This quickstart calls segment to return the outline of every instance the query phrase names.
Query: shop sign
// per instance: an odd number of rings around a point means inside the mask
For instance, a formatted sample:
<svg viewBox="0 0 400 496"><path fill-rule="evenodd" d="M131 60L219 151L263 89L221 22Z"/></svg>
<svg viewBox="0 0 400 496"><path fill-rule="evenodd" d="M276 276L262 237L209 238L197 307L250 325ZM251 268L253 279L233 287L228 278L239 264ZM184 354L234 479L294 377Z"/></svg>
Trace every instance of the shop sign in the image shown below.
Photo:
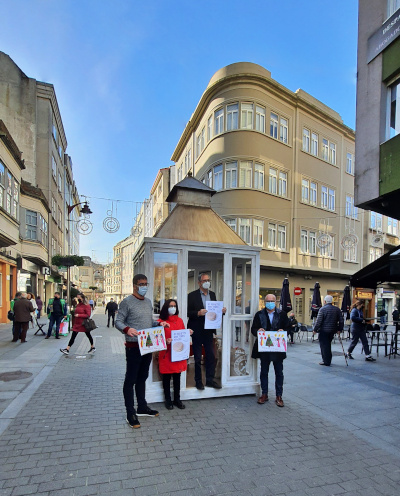
<svg viewBox="0 0 400 496"><path fill-rule="evenodd" d="M46 266L44 266L43 268L42 266L42 271L43 275L51 276L49 275L51 275L51 271L50 267Z"/></svg>
<svg viewBox="0 0 400 496"><path fill-rule="evenodd" d="M371 62L374 58L378 55L400 35L400 11L398 10L368 39L367 46L367 63Z"/></svg>
<svg viewBox="0 0 400 496"><path fill-rule="evenodd" d="M298 296L302 294L302 289L299 287L295 287L294 290L294 295Z"/></svg>
<svg viewBox="0 0 400 496"><path fill-rule="evenodd" d="M373 293L371 292L358 291L356 297L360 299L372 299L373 297Z"/></svg>

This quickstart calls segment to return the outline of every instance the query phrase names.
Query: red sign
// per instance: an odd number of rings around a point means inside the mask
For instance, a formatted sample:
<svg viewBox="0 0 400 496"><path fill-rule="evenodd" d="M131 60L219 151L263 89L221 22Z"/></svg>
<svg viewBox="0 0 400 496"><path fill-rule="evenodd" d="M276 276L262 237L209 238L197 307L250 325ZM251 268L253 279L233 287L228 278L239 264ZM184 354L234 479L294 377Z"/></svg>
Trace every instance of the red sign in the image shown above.
<svg viewBox="0 0 400 496"><path fill-rule="evenodd" d="M294 295L298 296L302 294L302 289L299 287L295 287L294 290Z"/></svg>

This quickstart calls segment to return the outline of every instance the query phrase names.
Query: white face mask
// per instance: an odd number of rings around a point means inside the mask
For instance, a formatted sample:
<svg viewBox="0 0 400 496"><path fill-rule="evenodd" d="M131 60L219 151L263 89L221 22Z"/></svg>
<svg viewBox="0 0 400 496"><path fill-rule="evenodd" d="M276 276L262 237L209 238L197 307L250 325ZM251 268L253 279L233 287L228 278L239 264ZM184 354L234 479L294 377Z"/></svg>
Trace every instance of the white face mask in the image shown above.
<svg viewBox="0 0 400 496"><path fill-rule="evenodd" d="M202 283L202 288L208 290L210 288L211 284L209 281L205 281L207 282Z"/></svg>
<svg viewBox="0 0 400 496"><path fill-rule="evenodd" d="M174 315L176 312L176 307L173 306L168 308L168 312L170 315Z"/></svg>

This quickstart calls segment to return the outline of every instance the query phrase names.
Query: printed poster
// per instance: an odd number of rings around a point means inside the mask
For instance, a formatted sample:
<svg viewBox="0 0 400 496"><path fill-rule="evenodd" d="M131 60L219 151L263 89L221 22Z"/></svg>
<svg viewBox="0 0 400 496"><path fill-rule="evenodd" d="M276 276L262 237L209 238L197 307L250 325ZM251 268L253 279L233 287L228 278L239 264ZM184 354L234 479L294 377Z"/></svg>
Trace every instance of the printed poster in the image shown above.
<svg viewBox="0 0 400 496"><path fill-rule="evenodd" d="M287 331L258 331L258 352L287 352Z"/></svg>
<svg viewBox="0 0 400 496"><path fill-rule="evenodd" d="M185 329L181 330L177 330L171 331L171 336L172 340L171 345L171 361L175 362L188 359L190 354L190 333L189 329Z"/></svg>
<svg viewBox="0 0 400 496"><path fill-rule="evenodd" d="M167 349L164 329L161 325L161 327L154 327L147 329L143 329L139 331L138 340L140 353L143 355Z"/></svg>
<svg viewBox="0 0 400 496"><path fill-rule="evenodd" d="M206 308L207 312L205 315L205 324L204 329L219 329L222 324L222 315L223 301L206 301Z"/></svg>

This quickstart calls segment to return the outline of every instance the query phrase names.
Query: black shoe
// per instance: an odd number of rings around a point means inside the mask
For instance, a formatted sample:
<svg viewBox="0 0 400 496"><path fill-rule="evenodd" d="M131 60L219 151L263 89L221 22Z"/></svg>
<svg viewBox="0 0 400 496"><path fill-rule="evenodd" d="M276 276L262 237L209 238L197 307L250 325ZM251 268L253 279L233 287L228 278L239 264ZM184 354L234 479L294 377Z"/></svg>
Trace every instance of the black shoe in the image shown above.
<svg viewBox="0 0 400 496"><path fill-rule="evenodd" d="M330 366L330 364L326 364L323 362L319 362L319 365L328 366Z"/></svg>
<svg viewBox="0 0 400 496"><path fill-rule="evenodd" d="M46 336L45 339L49 339L50 337L51 336Z"/></svg>
<svg viewBox="0 0 400 496"><path fill-rule="evenodd" d="M374 362L377 360L375 359L371 356L369 356L365 358L365 361Z"/></svg>
<svg viewBox="0 0 400 496"><path fill-rule="evenodd" d="M96 349L95 347L91 347L88 351L87 353L93 353L97 350Z"/></svg>
<svg viewBox="0 0 400 496"><path fill-rule="evenodd" d="M165 406L167 410L172 410L173 408L173 404L171 400L166 400L165 402Z"/></svg>
<svg viewBox="0 0 400 496"><path fill-rule="evenodd" d="M132 415L128 415L126 419L126 421L129 425L131 428L135 429L140 428L140 423L135 413Z"/></svg>
<svg viewBox="0 0 400 496"><path fill-rule="evenodd" d="M56 339L60 339L57 335L55 338Z"/></svg>
<svg viewBox="0 0 400 496"><path fill-rule="evenodd" d="M349 359L354 359L354 358L351 353L346 353L346 357Z"/></svg>
<svg viewBox="0 0 400 496"><path fill-rule="evenodd" d="M206 382L206 387L211 387L216 389L220 389L222 388L221 385L220 385L215 381L213 380L211 380Z"/></svg>
<svg viewBox="0 0 400 496"><path fill-rule="evenodd" d="M201 381L197 381L196 384L196 388L199 390L203 390L205 389L203 383Z"/></svg>
<svg viewBox="0 0 400 496"><path fill-rule="evenodd" d="M17 342L19 340L17 339L12 339L12 342Z"/></svg>
<svg viewBox="0 0 400 496"><path fill-rule="evenodd" d="M159 412L155 410L153 410L147 406L145 409L140 410L138 409L136 414L138 415L136 416L144 416L155 417L159 416Z"/></svg>
<svg viewBox="0 0 400 496"><path fill-rule="evenodd" d="M111 326L107 325L108 328Z"/></svg>
<svg viewBox="0 0 400 496"><path fill-rule="evenodd" d="M179 408L180 409L185 409L185 406L180 399L178 400L174 400L173 404Z"/></svg>
<svg viewBox="0 0 400 496"><path fill-rule="evenodd" d="M69 355L69 350L65 348L66 349L60 349L61 352L66 355Z"/></svg>

